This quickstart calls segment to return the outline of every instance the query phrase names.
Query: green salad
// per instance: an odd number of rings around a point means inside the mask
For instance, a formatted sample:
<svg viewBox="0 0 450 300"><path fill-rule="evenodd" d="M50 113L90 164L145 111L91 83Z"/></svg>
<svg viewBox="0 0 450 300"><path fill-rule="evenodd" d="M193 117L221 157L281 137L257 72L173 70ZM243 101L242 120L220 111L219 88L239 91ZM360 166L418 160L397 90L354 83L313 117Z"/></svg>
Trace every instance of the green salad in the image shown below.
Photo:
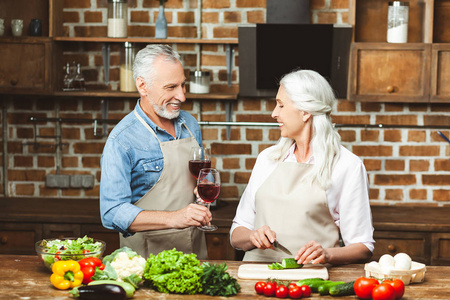
<svg viewBox="0 0 450 300"><path fill-rule="evenodd" d="M43 260L46 266L50 269L53 263L59 260L70 260L70 259L78 261L85 257L100 257L102 254L102 249L103 245L101 241L96 241L92 238L87 236L83 236L85 237L74 239L56 239L42 240L38 245L39 247L38 252Z"/></svg>

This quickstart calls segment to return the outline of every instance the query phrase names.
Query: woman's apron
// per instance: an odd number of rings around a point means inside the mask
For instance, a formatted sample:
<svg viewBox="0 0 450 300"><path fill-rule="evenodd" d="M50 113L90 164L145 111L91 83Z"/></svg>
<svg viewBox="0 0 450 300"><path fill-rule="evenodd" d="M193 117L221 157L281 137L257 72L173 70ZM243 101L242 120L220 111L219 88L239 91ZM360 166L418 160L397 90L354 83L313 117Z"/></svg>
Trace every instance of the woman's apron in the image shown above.
<svg viewBox="0 0 450 300"><path fill-rule="evenodd" d="M283 258L294 257L300 248L308 242L313 240L321 244L323 248L335 247L339 246L339 230L332 217L329 210L325 191L315 182L311 185L305 180L313 166L308 164L289 162L280 162L275 169L257 191L255 197L255 206L256 212L254 228L257 229L267 224L276 234L276 240L285 246L291 251L292 255L272 249L263 250L256 248L246 252L243 261L265 261L270 262L279 261Z"/></svg>
<svg viewBox="0 0 450 300"><path fill-rule="evenodd" d="M159 141L156 134L148 124L134 110L135 115L139 120L155 137L158 141L162 151L164 162L164 167L159 179L151 189L140 199L134 204L137 206L146 210L157 211L173 211L181 209L194 202L194 196L193 192L196 183L189 171L188 163L190 159L191 148L199 146L195 138L187 126L186 127L192 137L164 142ZM196 253L198 259L208 259L205 234L196 227L189 227L182 229L168 229L137 232L133 235L125 238L120 233L120 247L128 246L146 259L151 253L155 255L164 250L175 249L184 253Z"/></svg>

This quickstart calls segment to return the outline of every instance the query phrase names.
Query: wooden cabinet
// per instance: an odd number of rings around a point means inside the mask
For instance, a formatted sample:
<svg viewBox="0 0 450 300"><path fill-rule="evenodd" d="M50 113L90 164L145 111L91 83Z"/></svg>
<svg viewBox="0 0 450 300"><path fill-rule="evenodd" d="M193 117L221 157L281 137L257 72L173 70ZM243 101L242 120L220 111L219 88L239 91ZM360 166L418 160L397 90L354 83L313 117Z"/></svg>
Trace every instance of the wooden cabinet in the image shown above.
<svg viewBox="0 0 450 300"><path fill-rule="evenodd" d="M391 101L404 102L413 100L417 102L428 102L429 98L430 84L430 75L431 45L427 44L409 44L395 45L384 43L356 43L352 45L351 66L358 66L350 68L350 75L349 90L350 100L359 101L386 101L387 98Z"/></svg>
<svg viewBox="0 0 450 300"><path fill-rule="evenodd" d="M348 92L348 98L352 101L391 102L450 102L450 89L446 83L450 78L450 55L449 51L450 41L450 0L410 0L409 5L408 42L400 44L386 42L387 28L388 0L372 0L360 1L352 0L350 4L350 20L354 27L354 34L350 57Z"/></svg>
<svg viewBox="0 0 450 300"><path fill-rule="evenodd" d="M432 243L431 264L434 265L450 265L450 233L432 233Z"/></svg>
<svg viewBox="0 0 450 300"><path fill-rule="evenodd" d="M50 93L52 84L51 67L52 41L48 38L8 38L6 39L0 39L0 92L11 93L16 91L24 94L31 93L35 94Z"/></svg>
<svg viewBox="0 0 450 300"><path fill-rule="evenodd" d="M37 223L6 223L0 222L0 254L35 254L35 242L42 239L42 225Z"/></svg>

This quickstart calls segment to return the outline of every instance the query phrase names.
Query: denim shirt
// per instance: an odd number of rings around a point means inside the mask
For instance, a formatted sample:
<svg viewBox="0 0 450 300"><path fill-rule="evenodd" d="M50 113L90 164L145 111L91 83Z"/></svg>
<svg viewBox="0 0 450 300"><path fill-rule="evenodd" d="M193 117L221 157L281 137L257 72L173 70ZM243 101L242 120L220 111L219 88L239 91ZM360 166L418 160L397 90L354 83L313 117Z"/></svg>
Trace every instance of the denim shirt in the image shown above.
<svg viewBox="0 0 450 300"><path fill-rule="evenodd" d="M105 144L101 160L100 207L101 219L104 227L121 232L125 237L132 235L127 229L143 209L134 205L158 180L164 167L163 155L158 141L138 119L132 111L120 121L111 132ZM202 146L202 140L200 128L195 118L185 111L180 111L179 117L174 119L176 140L191 137L189 132L183 124L187 126L197 140L198 144ZM162 142L174 140L175 138L166 131L155 125L140 107L140 99L135 108L138 114L147 122L157 135L158 139Z"/></svg>

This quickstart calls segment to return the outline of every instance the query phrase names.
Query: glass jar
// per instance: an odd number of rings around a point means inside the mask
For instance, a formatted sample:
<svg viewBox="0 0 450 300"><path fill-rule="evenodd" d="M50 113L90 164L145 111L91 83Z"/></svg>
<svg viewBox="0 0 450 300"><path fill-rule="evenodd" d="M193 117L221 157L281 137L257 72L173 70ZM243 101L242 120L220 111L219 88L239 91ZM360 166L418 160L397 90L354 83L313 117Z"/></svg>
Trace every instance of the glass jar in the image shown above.
<svg viewBox="0 0 450 300"><path fill-rule="evenodd" d="M129 42L125 42L123 46L121 51L120 62L120 91L125 92L133 92L137 91L135 83L133 79L133 67L134 61L136 54L136 46Z"/></svg>
<svg viewBox="0 0 450 300"><path fill-rule="evenodd" d="M190 74L190 93L200 94L204 94L209 93L210 87L210 72L204 71L191 71Z"/></svg>
<svg viewBox="0 0 450 300"><path fill-rule="evenodd" d="M127 10L127 0L108 0L108 17L107 36L115 38L122 38L127 37L127 21L128 17Z"/></svg>
<svg viewBox="0 0 450 300"><path fill-rule="evenodd" d="M409 8L409 2L394 1L389 3L388 10L388 23L387 38L387 42L392 43L407 43L408 28Z"/></svg>

